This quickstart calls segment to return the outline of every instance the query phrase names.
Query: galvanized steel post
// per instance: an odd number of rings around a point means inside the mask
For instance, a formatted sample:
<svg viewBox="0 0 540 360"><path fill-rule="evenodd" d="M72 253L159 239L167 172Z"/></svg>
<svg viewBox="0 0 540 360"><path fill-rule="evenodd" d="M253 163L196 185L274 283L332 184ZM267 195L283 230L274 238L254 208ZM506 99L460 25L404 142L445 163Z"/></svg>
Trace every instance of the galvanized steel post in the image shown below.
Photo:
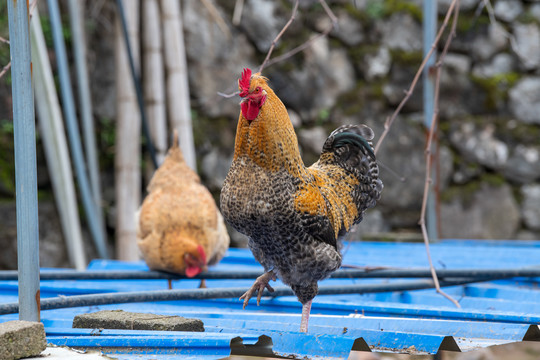
<svg viewBox="0 0 540 360"><path fill-rule="evenodd" d="M72 33L72 42L77 80L81 120L83 131L84 146L85 146L89 177L91 189L96 211L96 218L99 224L99 229L105 239L105 227L103 219L103 213L101 209L101 189L99 177L99 167L94 124L92 113L92 105L86 58L86 43L84 31L84 2L80 0L68 0L68 6L70 21L70 26Z"/></svg>
<svg viewBox="0 0 540 360"><path fill-rule="evenodd" d="M20 320L39 321L39 247L36 156L34 105L32 86L32 70L29 31L29 11L27 1L8 0L8 7L12 85L15 161L16 191L17 241L19 285L19 316Z"/></svg>
<svg viewBox="0 0 540 360"><path fill-rule="evenodd" d="M435 92L433 72L431 71L436 61L436 51L434 51L427 63L423 71L423 93L424 115L424 123L428 130L431 126L434 110L434 96ZM428 54L435 39L437 28L437 0L423 0L423 54L424 58ZM426 224L428 235L431 241L437 241L438 239L436 207L435 194L431 185L428 198L426 213ZM436 173L432 170L431 178Z"/></svg>
<svg viewBox="0 0 540 360"><path fill-rule="evenodd" d="M90 231L94 240L98 253L101 258L108 258L108 252L104 235L100 227L101 222L98 218L98 213L94 202L92 196L85 165L74 103L74 99L72 91L66 52L61 23L59 8L57 0L47 0L50 18L52 34L58 65L62 102L73 159L73 161L81 194L83 205L86 213Z"/></svg>

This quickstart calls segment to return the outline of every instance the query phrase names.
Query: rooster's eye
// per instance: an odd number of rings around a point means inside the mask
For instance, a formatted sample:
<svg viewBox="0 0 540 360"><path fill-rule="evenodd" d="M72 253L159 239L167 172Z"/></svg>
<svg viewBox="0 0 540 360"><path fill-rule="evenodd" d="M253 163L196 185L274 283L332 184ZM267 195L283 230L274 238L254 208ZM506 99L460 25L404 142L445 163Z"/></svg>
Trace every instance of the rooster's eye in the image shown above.
<svg viewBox="0 0 540 360"><path fill-rule="evenodd" d="M254 90L255 93L259 93L261 89L262 88L258 87Z"/></svg>

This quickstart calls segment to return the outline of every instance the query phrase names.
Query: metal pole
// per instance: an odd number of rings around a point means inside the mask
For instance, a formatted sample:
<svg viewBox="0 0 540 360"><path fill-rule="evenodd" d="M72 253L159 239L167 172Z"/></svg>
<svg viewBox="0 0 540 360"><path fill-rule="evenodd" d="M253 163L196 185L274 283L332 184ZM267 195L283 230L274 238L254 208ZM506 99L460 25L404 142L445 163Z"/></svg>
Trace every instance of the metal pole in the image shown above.
<svg viewBox="0 0 540 360"><path fill-rule="evenodd" d="M52 68L49 60L48 53L37 7L35 6L30 23L33 66L34 91L39 130L47 162L47 166L52 182L54 194L64 236L71 264L78 270L86 270L87 263L84 251L82 232L78 213L77 198L65 131L63 122L63 118L54 80Z"/></svg>
<svg viewBox="0 0 540 360"><path fill-rule="evenodd" d="M47 0L49 10L53 40L58 64L62 101L73 159L83 203L92 236L96 245L100 258L108 258L108 253L104 237L99 227L98 215L95 208L87 176L80 138L69 74L67 59L58 4L58 0Z"/></svg>
<svg viewBox="0 0 540 360"><path fill-rule="evenodd" d="M236 288L190 289L157 290L147 291L106 293L56 297L43 299L41 306L41 310L48 310L74 307L143 302L216 299L229 298L238 298L246 292L246 288L234 287ZM318 295L351 294L359 294L417 290L435 288L433 280L423 279L424 280L405 281L390 283L369 284L335 285L319 286ZM275 286L273 292L264 291L263 296L278 297L295 295L288 286ZM491 279L454 279L441 281L439 286L454 286L489 280ZM17 303L12 303L0 304L0 315L8 314L17 312Z"/></svg>
<svg viewBox="0 0 540 360"><path fill-rule="evenodd" d="M41 281L62 280L161 280L198 280L202 279L215 280L255 279L264 273L260 270L222 271L211 271L200 274L190 279L184 275L155 271L108 270L75 271L71 270L46 270L41 272L40 277ZM499 279L517 277L540 277L540 267L528 267L524 268L490 269L437 269L438 279L453 278L484 279L491 278ZM330 278L351 279L380 278L433 278L430 269L391 269L373 270L351 269L341 269L331 274ZM17 280L17 271L12 270L0 271L0 281Z"/></svg>
<svg viewBox="0 0 540 360"><path fill-rule="evenodd" d="M72 33L72 42L76 73L77 77L78 93L83 134L86 158L86 162L88 166L90 184L96 211L96 218L99 224L99 228L105 239L105 230L101 205L101 190L99 176L99 165L96 147L96 142L89 83L86 59L86 42L84 34L84 18L83 14L84 4L84 0L69 0L68 5L70 21L70 26Z"/></svg>
<svg viewBox="0 0 540 360"><path fill-rule="evenodd" d="M424 123L426 128L430 129L434 110L434 78L432 72L430 71L435 64L436 58L436 52L435 50L427 63L423 71L423 92L424 114ZM423 53L424 57L428 54L435 39L437 28L437 0L423 0ZM426 213L426 225L429 238L432 242L438 240L437 222L435 196L433 189L433 185L431 185L428 197ZM431 178L436 173L432 170Z"/></svg>
<svg viewBox="0 0 540 360"><path fill-rule="evenodd" d="M8 7L12 85L15 159L16 185L17 246L18 256L19 292L19 319L30 321L39 321L40 298L39 289L39 246L36 155L34 106L32 87L32 70L29 31L29 9L26 1L8 0Z"/></svg>

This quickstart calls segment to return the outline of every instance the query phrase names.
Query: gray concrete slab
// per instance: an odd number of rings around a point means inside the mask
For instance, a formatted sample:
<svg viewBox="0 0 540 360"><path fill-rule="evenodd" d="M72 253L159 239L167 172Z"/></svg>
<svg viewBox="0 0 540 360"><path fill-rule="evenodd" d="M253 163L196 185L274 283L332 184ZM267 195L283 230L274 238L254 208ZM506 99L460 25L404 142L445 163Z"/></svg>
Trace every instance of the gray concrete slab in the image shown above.
<svg viewBox="0 0 540 360"><path fill-rule="evenodd" d="M45 349L47 345L44 327L42 323L18 320L10 321L0 324L0 359L5 360L15 360L38 355Z"/></svg>
<svg viewBox="0 0 540 360"><path fill-rule="evenodd" d="M204 332L204 325L202 321L198 319L185 318L180 316L172 316L143 313L126 312L121 310L106 310L97 312L79 315L75 316L73 323L73 328L91 328L140 330L177 331L183 331Z"/></svg>

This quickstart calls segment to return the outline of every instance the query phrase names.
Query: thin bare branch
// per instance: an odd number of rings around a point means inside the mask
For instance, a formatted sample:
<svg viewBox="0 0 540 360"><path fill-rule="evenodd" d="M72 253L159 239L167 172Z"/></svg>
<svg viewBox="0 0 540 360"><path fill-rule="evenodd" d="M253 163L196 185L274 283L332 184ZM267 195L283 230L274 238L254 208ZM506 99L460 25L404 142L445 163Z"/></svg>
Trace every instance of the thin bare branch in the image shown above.
<svg viewBox="0 0 540 360"><path fill-rule="evenodd" d="M432 55L438 44L442 35L447 27L450 17L456 5L459 0L453 0L449 7L444 20L431 47L429 51L426 55L417 72L409 88L405 93L405 96L399 104L392 115L386 119L384 126L384 130L379 139L374 149L374 152L376 155L383 141L387 135L393 123L402 109L405 104L408 100L412 94L423 71L429 59Z"/></svg>
<svg viewBox="0 0 540 360"><path fill-rule="evenodd" d="M236 92L229 94L224 93L220 92L217 92L218 95L223 97L226 98L231 98L239 94L240 92L241 91L236 91Z"/></svg>
<svg viewBox="0 0 540 360"><path fill-rule="evenodd" d="M377 162L380 168L384 168L385 169L392 175L399 180L399 181L404 182L407 180L406 177L403 176L399 174L391 168L382 162L378 159Z"/></svg>
<svg viewBox="0 0 540 360"><path fill-rule="evenodd" d="M230 30L225 21L221 15L218 10L212 2L208 0L201 0L203 4L210 14L210 15L214 20L220 29L227 37L227 38L231 38L232 36Z"/></svg>
<svg viewBox="0 0 540 360"><path fill-rule="evenodd" d="M265 59L266 65L267 66L277 63L286 59L304 50L308 47L315 41L320 38L326 36L336 27L337 23L337 17L333 13L325 1L326 0L319 0L325 11L331 20L331 25L325 30L321 33L311 38L304 43L280 56L276 57L271 60L266 60L270 57L267 54L267 59Z"/></svg>
<svg viewBox="0 0 540 360"><path fill-rule="evenodd" d="M32 17L34 10L37 5L37 0L34 0L30 5L30 12L29 10L30 17Z"/></svg>
<svg viewBox="0 0 540 360"><path fill-rule="evenodd" d="M30 17L31 18L33 14L34 9L37 5L37 0L34 0L30 5L29 11ZM0 36L0 43L10 44L10 41ZM4 74L5 66L4 69L2 69L2 72L0 76ZM6 66L7 66L9 70L10 64L10 63L9 62ZM7 72L7 69L6 70Z"/></svg>
<svg viewBox="0 0 540 360"><path fill-rule="evenodd" d="M297 11L299 4L299 0L296 0L292 11L291 16L285 25L272 42L265 59L259 68L258 72L261 73L264 68L269 60L272 53L277 43L277 42L282 36L295 19L296 17Z"/></svg>
<svg viewBox="0 0 540 360"><path fill-rule="evenodd" d="M520 59L520 60L527 57L519 49L517 45L516 38L511 34L502 26L498 22L495 16L494 9L489 0L483 0L483 2L478 6L482 6L486 8L491 25L498 27L497 28L501 31L502 35L508 39L510 43L511 48L514 52Z"/></svg>
<svg viewBox="0 0 540 360"><path fill-rule="evenodd" d="M457 307L461 307L457 301L441 290L436 272L432 262L429 244L429 237L427 231L425 220L429 189L432 182L431 176L432 170L432 160L431 149L434 136L437 126L439 110L440 81L441 69L444 59L448 51L450 44L456 33L456 29L459 10L459 0L455 0L451 3L455 5L450 33L445 43L445 45L435 65L435 79L434 110L430 127L425 151L426 163L426 175L423 196L421 212L419 224L421 228L426 249L430 269L437 292L448 299Z"/></svg>
<svg viewBox="0 0 540 360"><path fill-rule="evenodd" d="M328 5L325 0L318 0L331 20L331 25L326 30L311 38L304 43L280 56L270 59L271 55L275 48L276 44L296 18L299 5L299 0L295 0L291 16L287 22L278 34L273 40L266 56L263 62L259 67L258 72L261 73L264 68L276 63L284 60L294 55L310 46L315 41L320 38L328 35L337 25L337 18ZM226 98L230 98L238 94L239 92L228 94L222 92L218 92L218 95ZM240 6L238 2L236 6Z"/></svg>
<svg viewBox="0 0 540 360"><path fill-rule="evenodd" d="M6 72L10 69L11 65L11 62L8 63L8 64L4 66L0 72L0 78L2 78Z"/></svg>
<svg viewBox="0 0 540 360"><path fill-rule="evenodd" d="M240 24L243 11L244 4L244 0L236 0L236 1L233 14L232 22L234 26L238 26Z"/></svg>

